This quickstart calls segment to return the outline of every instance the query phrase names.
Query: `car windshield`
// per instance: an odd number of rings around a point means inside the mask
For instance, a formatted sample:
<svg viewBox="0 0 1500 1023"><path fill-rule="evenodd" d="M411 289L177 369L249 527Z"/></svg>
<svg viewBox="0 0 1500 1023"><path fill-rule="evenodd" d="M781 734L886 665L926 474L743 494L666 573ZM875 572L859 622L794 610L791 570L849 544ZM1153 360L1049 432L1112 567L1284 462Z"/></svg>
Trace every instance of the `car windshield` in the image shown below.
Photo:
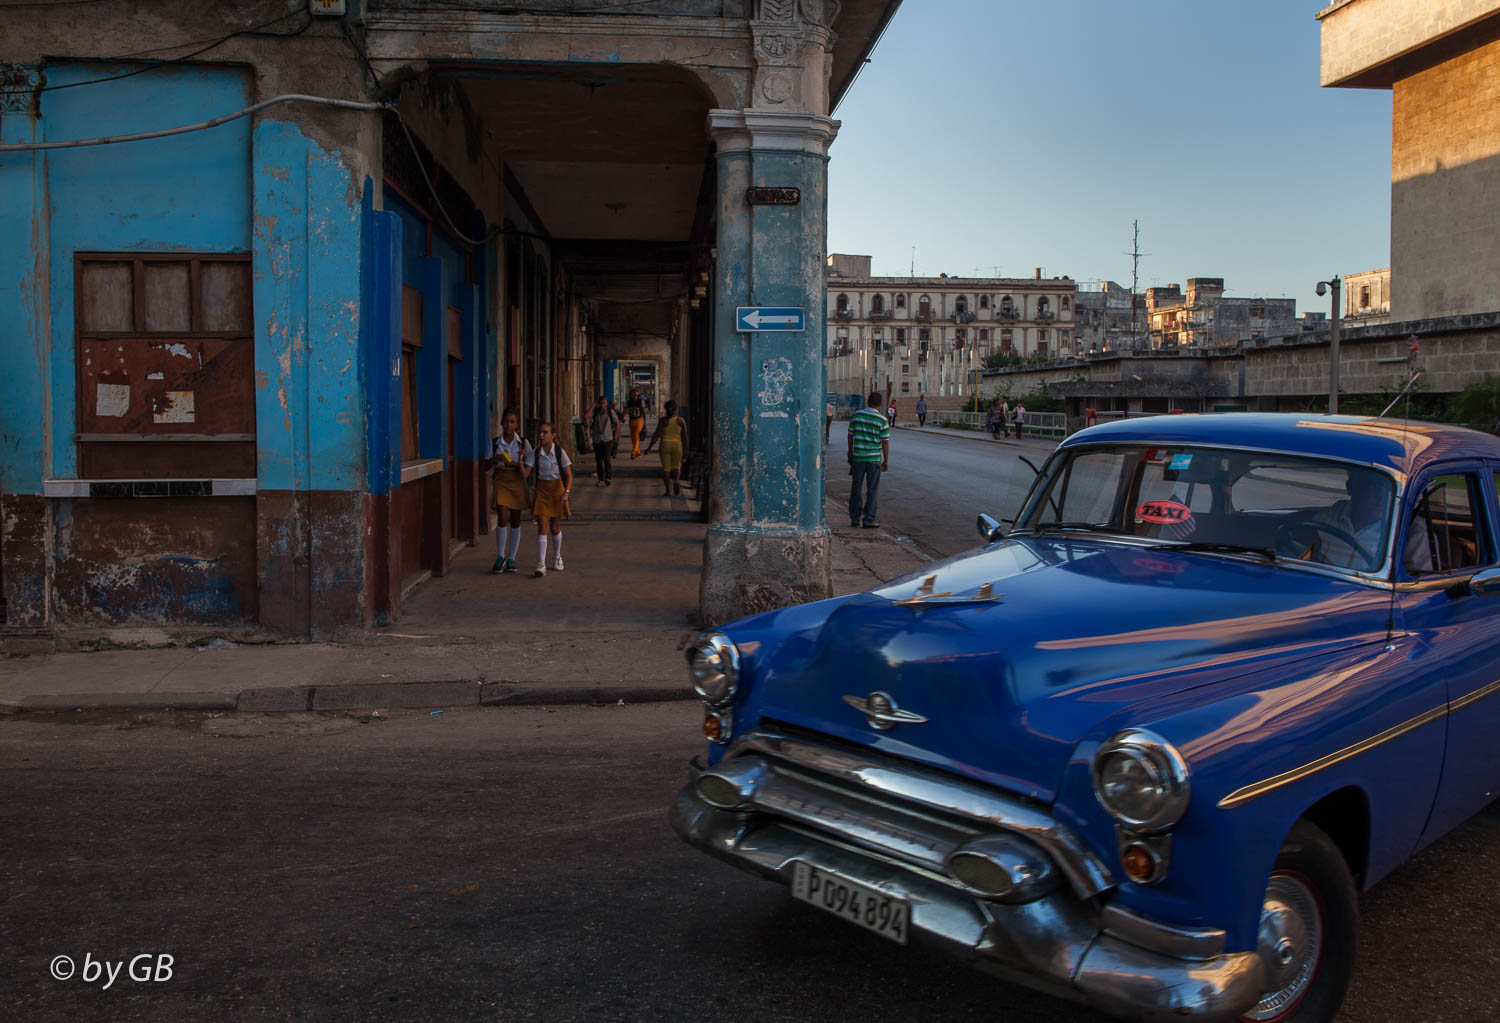
<svg viewBox="0 0 1500 1023"><path fill-rule="evenodd" d="M1047 467L1019 529L1035 531L1078 529L1156 539L1222 553L1246 552L1372 573L1385 563L1395 492L1392 478L1376 470L1352 464L1271 453L1235 452L1200 447L1112 446L1066 450Z"/></svg>

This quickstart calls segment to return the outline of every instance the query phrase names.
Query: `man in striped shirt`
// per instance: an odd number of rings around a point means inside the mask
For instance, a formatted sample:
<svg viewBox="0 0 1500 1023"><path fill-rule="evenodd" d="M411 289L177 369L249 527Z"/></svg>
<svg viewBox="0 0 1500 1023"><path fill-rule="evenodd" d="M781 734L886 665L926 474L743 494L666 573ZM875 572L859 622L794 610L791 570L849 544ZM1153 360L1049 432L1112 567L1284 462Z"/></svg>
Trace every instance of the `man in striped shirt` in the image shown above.
<svg viewBox="0 0 1500 1023"><path fill-rule="evenodd" d="M879 525L876 513L877 492L881 475L888 467L888 452L891 427L886 415L880 409L882 396L879 391L868 394L866 405L851 417L848 433L848 448L852 474L849 504L851 525L874 529Z"/></svg>

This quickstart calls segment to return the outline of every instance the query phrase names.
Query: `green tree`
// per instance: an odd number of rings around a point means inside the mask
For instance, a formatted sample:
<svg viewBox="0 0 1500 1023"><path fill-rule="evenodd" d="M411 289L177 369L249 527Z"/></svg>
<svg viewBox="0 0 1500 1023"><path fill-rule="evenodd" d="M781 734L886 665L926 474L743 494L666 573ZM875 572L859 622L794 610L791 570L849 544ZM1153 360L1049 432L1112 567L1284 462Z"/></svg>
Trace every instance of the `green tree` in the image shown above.
<svg viewBox="0 0 1500 1023"><path fill-rule="evenodd" d="M1452 416L1454 421L1495 434L1500 434L1500 377L1495 374L1487 374L1479 380L1468 385L1452 402Z"/></svg>

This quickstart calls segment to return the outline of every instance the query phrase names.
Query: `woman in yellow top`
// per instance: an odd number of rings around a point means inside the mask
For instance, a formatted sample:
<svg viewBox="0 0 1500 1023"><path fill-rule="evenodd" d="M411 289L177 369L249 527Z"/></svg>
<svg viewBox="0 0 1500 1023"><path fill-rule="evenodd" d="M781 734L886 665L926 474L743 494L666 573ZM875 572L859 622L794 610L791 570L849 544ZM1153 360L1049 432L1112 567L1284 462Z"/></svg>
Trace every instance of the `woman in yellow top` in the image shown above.
<svg viewBox="0 0 1500 1023"><path fill-rule="evenodd" d="M645 454L649 454L653 446L660 440L661 446L660 458L665 491L664 496L681 495L679 476L687 443L686 428L683 419L677 415L677 403L669 399L664 406L665 414L659 420L652 437L645 448Z"/></svg>

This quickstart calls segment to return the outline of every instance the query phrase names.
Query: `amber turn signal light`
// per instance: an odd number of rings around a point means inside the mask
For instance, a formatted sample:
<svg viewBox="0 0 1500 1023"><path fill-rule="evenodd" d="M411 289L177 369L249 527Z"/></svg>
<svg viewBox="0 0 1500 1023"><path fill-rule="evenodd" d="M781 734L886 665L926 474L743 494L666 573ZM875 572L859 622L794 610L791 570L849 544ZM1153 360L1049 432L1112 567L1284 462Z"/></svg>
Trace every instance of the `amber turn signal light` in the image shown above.
<svg viewBox="0 0 1500 1023"><path fill-rule="evenodd" d="M1130 842L1121 851L1121 863L1128 878L1136 883L1147 883L1156 879L1159 865L1158 857L1150 847L1142 842Z"/></svg>
<svg viewBox="0 0 1500 1023"><path fill-rule="evenodd" d="M729 739L731 730L731 717L728 712L705 708L705 716L703 721L702 730L705 737L712 742L722 744L727 743Z"/></svg>

